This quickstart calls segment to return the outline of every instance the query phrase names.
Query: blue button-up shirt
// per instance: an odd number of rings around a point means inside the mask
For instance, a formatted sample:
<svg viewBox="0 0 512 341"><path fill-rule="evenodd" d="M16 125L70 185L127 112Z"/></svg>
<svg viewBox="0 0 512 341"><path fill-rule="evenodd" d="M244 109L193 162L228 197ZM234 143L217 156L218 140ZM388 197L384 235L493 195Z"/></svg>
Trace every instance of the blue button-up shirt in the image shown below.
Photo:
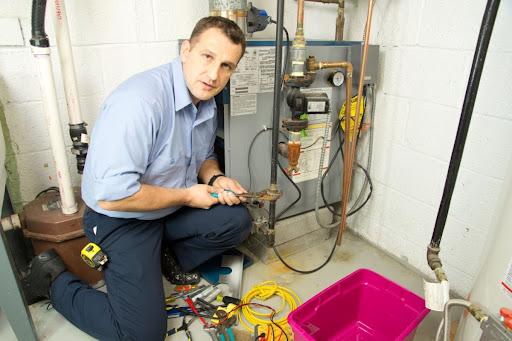
<svg viewBox="0 0 512 341"><path fill-rule="evenodd" d="M121 84L105 101L94 125L82 180L82 196L85 203L95 211L112 217L148 220L160 218L177 210L180 206L145 212L126 212L102 210L97 201L114 201L130 196L137 192L142 184L171 188L187 188L197 183L198 171L205 160L215 158L214 145L216 126L216 107L214 99L200 102L198 108L194 106L184 79L181 61L178 56L173 62L133 76Z"/></svg>

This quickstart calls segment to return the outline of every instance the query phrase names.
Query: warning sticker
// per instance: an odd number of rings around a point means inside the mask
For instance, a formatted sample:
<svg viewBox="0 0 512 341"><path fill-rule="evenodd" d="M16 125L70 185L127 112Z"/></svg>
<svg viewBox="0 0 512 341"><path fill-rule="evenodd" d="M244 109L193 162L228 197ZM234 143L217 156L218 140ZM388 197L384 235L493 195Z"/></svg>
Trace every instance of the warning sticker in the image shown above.
<svg viewBox="0 0 512 341"><path fill-rule="evenodd" d="M508 297L512 299L512 259L511 259L508 266L505 276L505 277L501 284L502 285L502 289L506 294Z"/></svg>
<svg viewBox="0 0 512 341"><path fill-rule="evenodd" d="M321 152L322 154L323 137L326 127L326 123L315 124L309 125L306 131L307 137L301 137L301 148L298 166L299 168L299 172L293 174L291 179L296 183L318 178L318 171L320 164ZM327 141L324 156L322 168L322 175L328 167L329 159L330 141ZM327 136L331 136L332 123L329 123L329 132Z"/></svg>
<svg viewBox="0 0 512 341"><path fill-rule="evenodd" d="M323 139L326 127L326 122L327 114L310 114L308 118L308 126L305 132L305 136L301 137L301 149L298 166L299 168L299 172L293 174L292 178L295 183L316 179L318 176L318 170L320 166L320 160L322 151ZM326 141L325 152L322 168L323 169L322 174L325 172L328 166L330 157L330 138L332 131L332 123L329 123L328 141ZM301 92L308 93L312 92L319 93L326 93L329 99L332 98L332 88L311 88L307 89L301 89Z"/></svg>
<svg viewBox="0 0 512 341"><path fill-rule="evenodd" d="M240 61L236 70L230 78L230 92L231 116L251 114L255 114L257 110L256 97L258 93L272 92L274 85L274 74L275 63L274 59L275 47L257 47L255 48L248 48L244 56Z"/></svg>

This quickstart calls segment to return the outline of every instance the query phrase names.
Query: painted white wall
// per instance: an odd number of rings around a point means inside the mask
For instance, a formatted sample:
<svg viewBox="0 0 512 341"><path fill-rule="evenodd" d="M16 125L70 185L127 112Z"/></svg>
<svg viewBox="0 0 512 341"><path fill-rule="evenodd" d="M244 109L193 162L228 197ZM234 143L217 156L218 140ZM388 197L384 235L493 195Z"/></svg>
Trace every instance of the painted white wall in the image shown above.
<svg viewBox="0 0 512 341"><path fill-rule="evenodd" d="M484 7L486 1L396 0L376 0L370 42L381 46L379 83L377 89L377 116L373 125L375 133L373 164L371 172L374 188L372 201L348 222L350 229L431 278L425 257L438 209ZM441 256L454 290L463 297L467 294L475 277L508 162L512 154L512 102L509 97L512 92L512 46L506 34L511 31L512 2L502 1L486 62L463 160L442 244ZM82 111L91 133L101 102L120 82L137 72L168 62L178 55L178 39L187 38L197 20L208 14L208 1L144 0L91 0L66 2ZM23 203L28 203L40 191L57 184L34 63L29 44L31 0L0 2L1 32L11 32L0 37L0 96L17 161ZM305 3L305 39L334 39L336 6L317 3ZM367 12L367 0L346 0L345 39L361 41ZM67 137L67 114L56 48L52 54L64 132ZM292 38L295 32L296 1L287 0L285 6L285 24ZM255 6L264 9L276 19L276 0L252 0ZM73 183L78 186L80 181L74 157L69 154ZM275 25L254 36L260 38L275 38ZM51 19L47 15L46 28L51 44L55 44ZM365 159L362 147L360 159Z"/></svg>

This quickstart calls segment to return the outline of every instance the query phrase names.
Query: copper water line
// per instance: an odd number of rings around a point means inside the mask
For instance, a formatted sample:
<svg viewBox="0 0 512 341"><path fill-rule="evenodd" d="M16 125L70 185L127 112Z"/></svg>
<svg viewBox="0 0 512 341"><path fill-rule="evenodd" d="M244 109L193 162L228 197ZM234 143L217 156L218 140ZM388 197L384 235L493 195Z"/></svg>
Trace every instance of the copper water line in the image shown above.
<svg viewBox="0 0 512 341"><path fill-rule="evenodd" d="M303 28L304 16L304 1L306 0L298 0L297 22L297 27L296 36L304 36Z"/></svg>
<svg viewBox="0 0 512 341"><path fill-rule="evenodd" d="M336 23L335 41L342 41L343 39L344 24L345 22L344 14L345 0L307 0L305 1L314 2L318 2L326 4L338 4Z"/></svg>
<svg viewBox="0 0 512 341"><path fill-rule="evenodd" d="M354 131L352 135L353 139L350 139L350 133L349 137L350 144L345 139L345 146L350 145L350 154L345 154L344 173L343 180L344 178L342 201L342 212L337 245L341 245L342 235L346 226L348 195L349 195L353 164L354 160L355 148L357 141L357 130L361 105L362 92L364 83L365 74L367 59L370 31L374 0L369 0L368 10L362 59L358 89L358 94L356 108L356 112L354 120ZM346 113L346 123L349 121L349 117ZM349 100L347 97L347 111ZM344 132L346 137L347 128Z"/></svg>
<svg viewBox="0 0 512 341"><path fill-rule="evenodd" d="M314 75L315 70L330 68L346 68L346 103L345 110L344 149L344 154L347 156L350 152L349 148L350 134L351 133L350 126L350 110L349 103L351 103L351 95L353 72L353 67L351 63L347 61L337 62L316 62L315 58L314 56L307 59L307 75ZM347 161L345 161L344 166L342 185L343 185L342 194L342 204L346 208L348 200L348 196L345 191L347 185L350 181L348 167ZM348 160L346 156L344 160Z"/></svg>

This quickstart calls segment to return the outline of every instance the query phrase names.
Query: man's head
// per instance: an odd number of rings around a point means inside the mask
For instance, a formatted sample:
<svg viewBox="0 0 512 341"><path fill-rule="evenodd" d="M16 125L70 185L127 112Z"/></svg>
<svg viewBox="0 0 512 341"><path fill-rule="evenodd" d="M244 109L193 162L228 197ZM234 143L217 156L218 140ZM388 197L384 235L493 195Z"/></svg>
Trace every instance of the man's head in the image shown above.
<svg viewBox="0 0 512 341"><path fill-rule="evenodd" d="M234 21L221 17L207 17L200 20L196 25L191 35L190 39L182 43L180 55L183 66L184 78L194 104L197 105L200 100L208 100L214 96L222 90L235 70L237 65L245 50L246 43L244 34Z"/></svg>

